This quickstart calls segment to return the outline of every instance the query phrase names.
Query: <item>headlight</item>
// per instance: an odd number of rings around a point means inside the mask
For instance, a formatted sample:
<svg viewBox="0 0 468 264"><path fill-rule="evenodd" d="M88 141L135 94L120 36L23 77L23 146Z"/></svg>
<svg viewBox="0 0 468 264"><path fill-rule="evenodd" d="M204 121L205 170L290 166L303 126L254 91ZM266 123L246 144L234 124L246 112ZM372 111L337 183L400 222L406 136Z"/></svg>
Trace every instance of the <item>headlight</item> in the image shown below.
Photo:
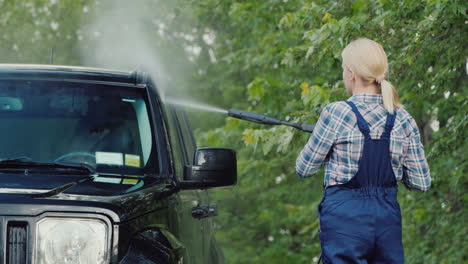
<svg viewBox="0 0 468 264"><path fill-rule="evenodd" d="M100 264L106 262L108 253L107 236L107 227L105 223L96 219L60 218L45 218L39 221L37 227L35 263L42 264Z"/></svg>

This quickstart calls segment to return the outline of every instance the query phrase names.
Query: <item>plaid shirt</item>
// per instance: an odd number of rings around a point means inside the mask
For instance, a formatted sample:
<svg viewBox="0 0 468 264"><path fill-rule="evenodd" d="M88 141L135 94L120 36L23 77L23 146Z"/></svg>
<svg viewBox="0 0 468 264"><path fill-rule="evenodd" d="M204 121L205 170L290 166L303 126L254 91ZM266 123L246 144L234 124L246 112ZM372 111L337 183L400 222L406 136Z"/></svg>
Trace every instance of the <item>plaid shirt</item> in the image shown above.
<svg viewBox="0 0 468 264"><path fill-rule="evenodd" d="M298 176L302 178L311 176L317 173L324 161L325 163L325 174L324 183L325 187L347 183L358 172L358 163L362 154L364 138L357 125L356 116L347 103L341 101L327 105L323 110L312 134L296 161L296 171ZM422 191L426 191L430 188L431 182L430 174L418 128L414 118L403 108L399 108L390 139L390 148L392 167L397 180L402 181L410 189ZM382 94L355 94L347 100L354 102L361 114L368 123L371 130L370 134L371 138L379 138L384 130L387 112L383 105Z"/></svg>

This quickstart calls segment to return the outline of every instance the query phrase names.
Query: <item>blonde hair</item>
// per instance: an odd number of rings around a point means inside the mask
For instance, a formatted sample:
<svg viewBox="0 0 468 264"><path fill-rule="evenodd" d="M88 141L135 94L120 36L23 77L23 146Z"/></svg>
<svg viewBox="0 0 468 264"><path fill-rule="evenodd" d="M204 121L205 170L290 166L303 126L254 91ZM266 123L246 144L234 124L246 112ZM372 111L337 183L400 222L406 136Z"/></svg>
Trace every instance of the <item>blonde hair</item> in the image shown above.
<svg viewBox="0 0 468 264"><path fill-rule="evenodd" d="M389 113L393 113L395 108L398 108L402 106L399 102L398 94L395 88L385 77L388 67L388 63L386 53L380 44L372 40L365 38L359 38L349 43L342 52L343 64L349 68L358 76L359 76L365 85L375 82L380 85L383 98L384 106Z"/></svg>

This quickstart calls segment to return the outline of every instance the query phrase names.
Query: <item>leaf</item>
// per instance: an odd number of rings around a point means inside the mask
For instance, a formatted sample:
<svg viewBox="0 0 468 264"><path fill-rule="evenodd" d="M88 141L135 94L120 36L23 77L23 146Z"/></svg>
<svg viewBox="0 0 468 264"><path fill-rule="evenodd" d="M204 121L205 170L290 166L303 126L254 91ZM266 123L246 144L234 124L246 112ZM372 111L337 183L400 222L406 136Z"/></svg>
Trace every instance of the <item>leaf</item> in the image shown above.
<svg viewBox="0 0 468 264"><path fill-rule="evenodd" d="M277 140L277 137L275 136L270 136L262 145L263 155L267 155L271 150L272 148L275 144Z"/></svg>
<svg viewBox="0 0 468 264"><path fill-rule="evenodd" d="M292 128L287 128L286 131L281 134L279 138L279 143L277 148L277 152L284 152L287 150L290 143L294 135L293 131L292 133Z"/></svg>
<svg viewBox="0 0 468 264"><path fill-rule="evenodd" d="M360 12L366 5L366 1L360 0L356 1L354 1L352 5L353 13L356 14Z"/></svg>
<svg viewBox="0 0 468 264"><path fill-rule="evenodd" d="M300 86L301 90L301 97L302 97L310 93L309 86L309 84L307 82L303 82L303 84L302 82Z"/></svg>
<svg viewBox="0 0 468 264"><path fill-rule="evenodd" d="M225 128L229 130L233 130L239 126L241 121L240 119L234 118L228 118L226 124Z"/></svg>
<svg viewBox="0 0 468 264"><path fill-rule="evenodd" d="M247 129L245 130L244 130L242 139L245 143L246 145L250 145L254 143L254 139L253 134L254 130L252 129Z"/></svg>
<svg viewBox="0 0 468 264"><path fill-rule="evenodd" d="M316 46L312 45L307 49L307 52L305 57L306 61L313 53L315 49L315 47Z"/></svg>
<svg viewBox="0 0 468 264"><path fill-rule="evenodd" d="M247 89L248 89L247 92L249 96L249 100L253 100L262 98L264 96L265 92L265 86L269 85L268 84L268 83L265 79L257 77L252 82L248 84Z"/></svg>
<svg viewBox="0 0 468 264"><path fill-rule="evenodd" d="M323 17L321 21L324 22L328 22L332 17L332 15L331 14L327 12Z"/></svg>
<svg viewBox="0 0 468 264"><path fill-rule="evenodd" d="M295 13L286 13L280 20L278 26L280 27L278 28L284 29L291 28L296 22L297 18Z"/></svg>
<svg viewBox="0 0 468 264"><path fill-rule="evenodd" d="M292 50L288 50L285 54L281 62L281 64L286 65L288 67L293 67L295 63L295 61L294 54Z"/></svg>

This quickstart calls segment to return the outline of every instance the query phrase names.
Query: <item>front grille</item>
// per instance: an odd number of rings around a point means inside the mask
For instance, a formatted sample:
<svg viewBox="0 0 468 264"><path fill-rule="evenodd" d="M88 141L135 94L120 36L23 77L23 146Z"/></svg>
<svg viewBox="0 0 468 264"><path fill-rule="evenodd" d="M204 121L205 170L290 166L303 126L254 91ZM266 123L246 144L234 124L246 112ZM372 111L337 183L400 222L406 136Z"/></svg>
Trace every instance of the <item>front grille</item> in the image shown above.
<svg viewBox="0 0 468 264"><path fill-rule="evenodd" d="M25 222L9 222L7 228L7 232L6 245L7 249L6 254L6 259L8 264L25 264L26 262L27 251L28 239L28 224Z"/></svg>

